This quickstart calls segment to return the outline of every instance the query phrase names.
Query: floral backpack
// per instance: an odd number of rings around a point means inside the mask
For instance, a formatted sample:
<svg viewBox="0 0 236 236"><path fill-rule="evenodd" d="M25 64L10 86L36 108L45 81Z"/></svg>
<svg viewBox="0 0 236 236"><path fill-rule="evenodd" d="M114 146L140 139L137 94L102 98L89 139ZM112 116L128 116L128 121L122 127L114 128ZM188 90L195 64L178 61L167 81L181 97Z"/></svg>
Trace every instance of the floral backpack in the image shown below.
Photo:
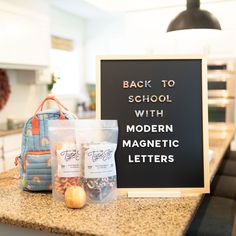
<svg viewBox="0 0 236 236"><path fill-rule="evenodd" d="M20 182L20 186L25 190L35 191L52 190L51 166L51 162L50 143L48 136L48 120L69 119L76 119L75 115L69 112L67 108L60 103L54 96L47 96L42 102L36 111L33 117L29 118L26 122L23 129L22 140L22 144L21 155L16 158L16 162L19 166ZM49 100L54 101L57 105L59 109L51 109L42 111L44 103Z"/></svg>

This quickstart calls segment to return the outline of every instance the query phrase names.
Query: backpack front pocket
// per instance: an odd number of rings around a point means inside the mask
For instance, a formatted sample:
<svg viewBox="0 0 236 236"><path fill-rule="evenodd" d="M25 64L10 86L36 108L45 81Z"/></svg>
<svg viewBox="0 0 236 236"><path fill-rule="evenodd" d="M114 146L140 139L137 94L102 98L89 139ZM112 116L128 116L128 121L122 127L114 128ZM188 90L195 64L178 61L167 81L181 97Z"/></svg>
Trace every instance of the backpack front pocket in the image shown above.
<svg viewBox="0 0 236 236"><path fill-rule="evenodd" d="M27 189L34 191L47 190L51 190L51 155L50 151L28 151L24 156L24 168L23 166L24 172L24 180L25 178L24 187Z"/></svg>

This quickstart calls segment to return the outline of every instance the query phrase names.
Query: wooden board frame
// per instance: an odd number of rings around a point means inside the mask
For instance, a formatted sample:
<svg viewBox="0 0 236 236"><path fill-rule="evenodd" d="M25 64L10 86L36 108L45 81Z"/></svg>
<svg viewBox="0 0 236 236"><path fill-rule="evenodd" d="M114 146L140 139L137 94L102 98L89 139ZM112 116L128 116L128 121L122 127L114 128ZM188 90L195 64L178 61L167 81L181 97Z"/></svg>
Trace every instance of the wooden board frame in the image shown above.
<svg viewBox="0 0 236 236"><path fill-rule="evenodd" d="M206 193L210 193L209 167L208 154L208 146L209 148L208 139L208 106L207 83L207 60L205 55L199 54L189 54L185 55L109 55L105 55L97 56L96 61L97 70L96 71L97 76L96 77L96 119L101 119L101 96L100 92L101 88L101 61L104 60L179 60L192 60L197 59L202 61L202 123L203 131L202 129L203 139L203 149L204 187L196 188L139 188L119 188L118 190L120 194L127 194L131 197L170 197L191 196L197 194Z"/></svg>

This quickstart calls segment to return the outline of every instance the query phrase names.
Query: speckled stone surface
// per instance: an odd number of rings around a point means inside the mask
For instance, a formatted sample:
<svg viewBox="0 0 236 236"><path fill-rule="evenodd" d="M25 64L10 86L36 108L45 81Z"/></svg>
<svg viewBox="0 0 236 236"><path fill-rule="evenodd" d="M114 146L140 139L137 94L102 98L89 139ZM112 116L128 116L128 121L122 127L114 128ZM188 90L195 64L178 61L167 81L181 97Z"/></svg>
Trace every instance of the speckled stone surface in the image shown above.
<svg viewBox="0 0 236 236"><path fill-rule="evenodd" d="M54 201L50 193L37 193L23 192L18 186L17 181L14 177L16 173L16 169L0 174L0 223L4 223L46 231L70 235L130 235L139 235L178 236L183 235L189 224L201 200L201 195L193 197L169 198L161 198L155 199L151 198L141 199L129 199L124 196L119 196L117 201L106 204L91 204L87 205L82 209L74 210L66 208L63 202ZM210 133L216 141L210 139L210 145L219 151L218 158L223 154L233 136L234 128L225 131L226 138L216 137L217 133L213 129ZM214 172L215 164L211 169L212 175ZM218 132L219 136L223 132Z"/></svg>
<svg viewBox="0 0 236 236"><path fill-rule="evenodd" d="M0 130L0 137L3 137L9 135L18 134L22 132L22 130L20 127L19 129L7 130Z"/></svg>

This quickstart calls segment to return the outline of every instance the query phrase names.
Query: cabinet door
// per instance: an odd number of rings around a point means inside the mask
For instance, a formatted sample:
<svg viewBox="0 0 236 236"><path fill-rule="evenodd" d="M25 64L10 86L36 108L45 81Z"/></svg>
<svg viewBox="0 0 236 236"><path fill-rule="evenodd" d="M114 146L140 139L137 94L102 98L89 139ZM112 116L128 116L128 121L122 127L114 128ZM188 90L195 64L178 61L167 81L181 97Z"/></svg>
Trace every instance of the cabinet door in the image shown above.
<svg viewBox="0 0 236 236"><path fill-rule="evenodd" d="M4 167L5 171L6 171L15 167L14 161L15 163L15 157L19 155L19 150L14 150L16 151L4 152L4 165L5 169Z"/></svg>
<svg viewBox="0 0 236 236"><path fill-rule="evenodd" d="M34 65L44 66L49 64L50 48L50 42L49 21L48 19L31 16L18 13L6 11L0 8L0 27L1 31L0 48L0 59L1 63L11 64Z"/></svg>
<svg viewBox="0 0 236 236"><path fill-rule="evenodd" d="M15 157L19 155L21 150L21 142L22 134L15 134L13 135L9 135L4 137L3 140L3 153L4 169L5 171L15 167L14 163L15 159Z"/></svg>
<svg viewBox="0 0 236 236"><path fill-rule="evenodd" d="M21 143L22 135L21 133L19 134L9 135L4 137L3 140L3 147L4 153L7 152L11 151L20 150L21 148Z"/></svg>

